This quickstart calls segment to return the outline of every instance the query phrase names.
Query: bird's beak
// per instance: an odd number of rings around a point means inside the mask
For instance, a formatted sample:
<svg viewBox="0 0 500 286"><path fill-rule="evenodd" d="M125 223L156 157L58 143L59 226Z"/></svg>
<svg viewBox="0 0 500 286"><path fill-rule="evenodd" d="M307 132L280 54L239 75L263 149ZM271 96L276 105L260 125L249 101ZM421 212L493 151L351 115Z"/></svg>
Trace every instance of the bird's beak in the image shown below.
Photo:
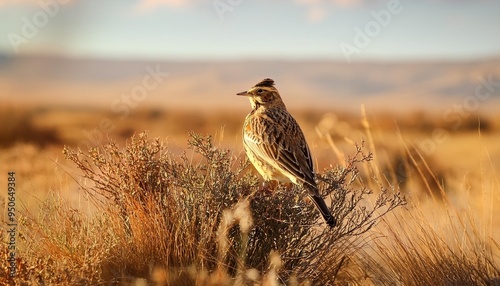
<svg viewBox="0 0 500 286"><path fill-rule="evenodd" d="M245 91L237 93L237 95L242 96L246 96L250 95L246 92L248 91Z"/></svg>

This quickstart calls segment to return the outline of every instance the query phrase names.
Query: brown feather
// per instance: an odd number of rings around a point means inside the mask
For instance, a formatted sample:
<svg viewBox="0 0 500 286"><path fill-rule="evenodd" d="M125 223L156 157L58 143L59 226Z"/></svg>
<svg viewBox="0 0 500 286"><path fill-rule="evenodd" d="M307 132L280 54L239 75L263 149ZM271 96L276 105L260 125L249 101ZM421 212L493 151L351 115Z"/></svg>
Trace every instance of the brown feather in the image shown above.
<svg viewBox="0 0 500 286"><path fill-rule="evenodd" d="M286 108L277 90L273 86L275 82L271 79L267 78L257 84L244 94L249 97L253 108L252 112L246 117L243 129L243 142L246 153L252 163L265 180L276 180L284 182L291 182L303 186L308 192L315 205L329 226L335 226L336 222L319 192L316 184L312 157L304 135L299 125Z"/></svg>

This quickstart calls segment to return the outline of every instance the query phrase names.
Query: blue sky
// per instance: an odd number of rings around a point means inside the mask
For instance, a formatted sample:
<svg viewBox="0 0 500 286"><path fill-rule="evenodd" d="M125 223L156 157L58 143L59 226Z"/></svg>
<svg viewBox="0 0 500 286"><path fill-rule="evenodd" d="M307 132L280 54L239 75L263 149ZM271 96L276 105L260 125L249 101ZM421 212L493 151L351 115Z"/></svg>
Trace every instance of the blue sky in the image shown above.
<svg viewBox="0 0 500 286"><path fill-rule="evenodd" d="M297 0L293 1L271 0L105 0L7 0L0 3L0 53L9 55L18 54L50 54L80 57L195 60L241 59L283 59L380 60L418 60L423 59L466 60L500 56L500 0L478 0L474 1L446 0Z"/></svg>

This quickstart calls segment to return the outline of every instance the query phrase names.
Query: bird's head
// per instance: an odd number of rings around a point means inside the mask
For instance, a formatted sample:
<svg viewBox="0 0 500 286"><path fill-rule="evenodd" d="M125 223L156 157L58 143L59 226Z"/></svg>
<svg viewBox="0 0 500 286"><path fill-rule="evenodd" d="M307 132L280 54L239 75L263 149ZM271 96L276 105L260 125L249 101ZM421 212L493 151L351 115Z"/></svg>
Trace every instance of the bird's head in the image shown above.
<svg viewBox="0 0 500 286"><path fill-rule="evenodd" d="M243 92L237 93L237 95L249 97L252 108L256 109L260 107L271 107L276 106L285 107L285 106L280 96L278 90L274 86L274 80L267 78L258 83L254 86L248 90Z"/></svg>

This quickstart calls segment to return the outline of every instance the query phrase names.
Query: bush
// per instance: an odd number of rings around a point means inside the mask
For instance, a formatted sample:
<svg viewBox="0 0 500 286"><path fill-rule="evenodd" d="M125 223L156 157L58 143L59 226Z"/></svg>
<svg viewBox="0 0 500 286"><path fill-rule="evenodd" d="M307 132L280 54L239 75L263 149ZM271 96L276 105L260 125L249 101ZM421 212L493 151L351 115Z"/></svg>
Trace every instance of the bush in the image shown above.
<svg viewBox="0 0 500 286"><path fill-rule="evenodd" d="M328 229L302 189L279 184L272 194L259 191L259 178L249 172L249 162L237 158L230 151L214 146L210 137L191 134L189 150L180 155L170 153L164 142L142 133L132 137L124 148L110 140L101 146L87 150L64 149L65 156L79 168L78 181L90 203L75 209L55 193L45 201L37 215L25 211L19 221L19 237L17 257L17 275L14 281L6 281L8 268L0 267L0 283L87 285L91 284L156 285L382 285L498 285L500 271L492 247L498 245L492 237L484 238L467 213L460 213L453 208L442 190L444 205L431 205L424 208L417 204L397 213L392 210L406 203L398 192L385 188L376 177L361 177L356 166L373 167L372 154L364 152L363 144L357 146L354 154L346 160L345 166L327 169L317 175L319 189L327 198L333 213L340 223L335 229ZM9 252L2 246L0 252L3 257ZM432 216L422 213L431 210Z"/></svg>
<svg viewBox="0 0 500 286"><path fill-rule="evenodd" d="M336 282L349 281L349 261L370 237L367 233L380 217L405 203L399 194L381 187L377 200L372 207L368 209L365 199L371 192L360 183L356 166L371 160L371 154L364 154L362 146L358 146L356 154L348 160L346 168L335 168L318 175L319 188L331 201L332 213L338 218L339 224L334 230L327 228L302 189L279 184L272 195L259 191L259 178L247 171L249 164L247 160L237 160L230 151L213 146L210 136L191 135L188 146L193 152L176 156L170 153L163 142L157 139L149 139L147 133L135 135L123 149L111 141L103 145L84 151L65 147L64 154L80 169L83 180L81 186L88 194L96 209L90 217L82 211L65 207L63 202L48 201L42 211L43 217L27 219L25 239L33 253L25 253L25 257L40 257L40 253L49 253L52 260L32 259L25 263L32 266L20 271L19 282L35 275L38 283L132 283L140 279L153 283L176 285L217 285L265 283L285 283L293 285L301 281L308 281L314 285L330 285ZM59 273L52 277L47 271Z"/></svg>

